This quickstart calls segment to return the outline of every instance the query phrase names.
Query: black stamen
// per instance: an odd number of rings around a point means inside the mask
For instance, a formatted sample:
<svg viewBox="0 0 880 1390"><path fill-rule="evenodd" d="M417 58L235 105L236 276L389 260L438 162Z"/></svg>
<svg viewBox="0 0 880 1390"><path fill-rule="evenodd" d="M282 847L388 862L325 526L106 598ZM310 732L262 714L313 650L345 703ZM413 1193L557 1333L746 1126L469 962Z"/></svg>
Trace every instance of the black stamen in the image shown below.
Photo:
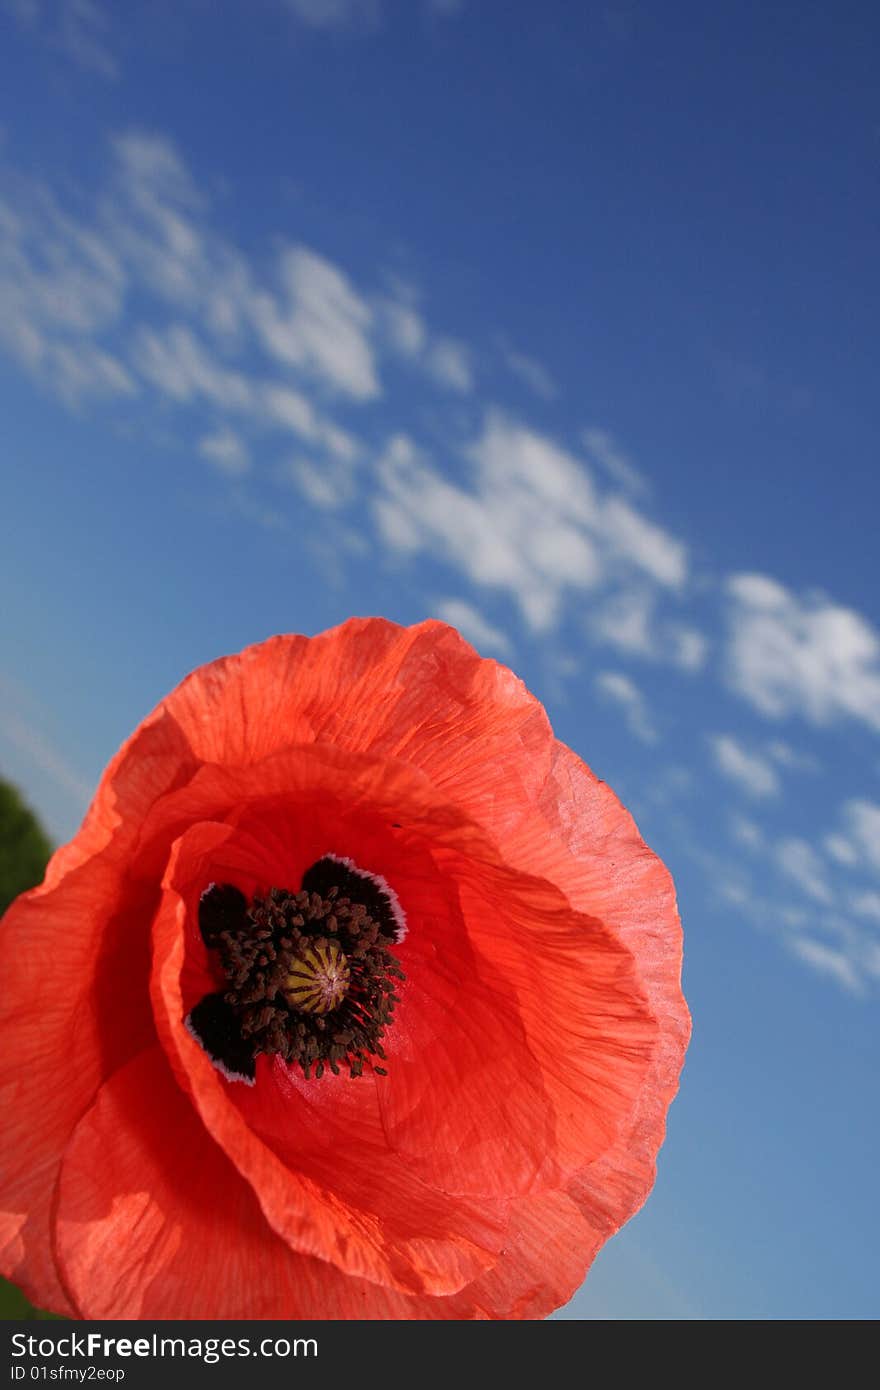
<svg viewBox="0 0 880 1390"><path fill-rule="evenodd" d="M190 1030L211 1058L230 1078L241 1077L252 1080L255 1074L253 1048L242 1036L237 1015L232 1007L219 992L204 997L191 1012L187 1020Z"/></svg>
<svg viewBox="0 0 880 1390"><path fill-rule="evenodd" d="M223 885L211 884L201 895L198 912L199 927L206 945L210 948L215 947L222 932L226 930L239 931L246 918L248 906L244 894L234 886L227 884Z"/></svg>
<svg viewBox="0 0 880 1390"><path fill-rule="evenodd" d="M327 898L336 893L364 906L374 921L380 925L381 930L393 940L398 940L401 934L399 921L390 893L384 889L374 876L359 871L335 856L329 855L323 857L308 869L303 877L303 889L309 892L316 892L323 897Z"/></svg>
<svg viewBox="0 0 880 1390"><path fill-rule="evenodd" d="M306 872L300 892L277 887L250 902L231 884L212 884L201 896L198 922L207 947L218 952L227 983L226 991L206 996L190 1015L187 1023L212 1058L230 1075L253 1078L255 1057L261 1052L280 1055L287 1063L298 1064L306 1078L322 1076L327 1066L336 1076L344 1064L352 1077L362 1076L366 1064L379 1076L388 1072L370 1059L387 1057L380 1043L399 999L394 986L405 977L390 949L401 934L402 916L392 892L371 876L333 856L324 856Z"/></svg>

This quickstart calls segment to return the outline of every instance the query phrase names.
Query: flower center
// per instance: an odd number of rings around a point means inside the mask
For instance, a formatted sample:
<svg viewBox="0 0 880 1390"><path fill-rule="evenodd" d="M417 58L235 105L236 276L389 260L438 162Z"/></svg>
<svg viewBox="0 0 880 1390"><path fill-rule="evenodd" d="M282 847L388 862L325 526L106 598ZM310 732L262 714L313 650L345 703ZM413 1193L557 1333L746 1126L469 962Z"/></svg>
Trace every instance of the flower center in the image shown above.
<svg viewBox="0 0 880 1390"><path fill-rule="evenodd" d="M396 896L383 879L358 868L352 861L327 854L306 872L299 892L276 887L250 901L233 885L212 883L202 892L199 907L199 926L206 945L218 961L226 980L226 989L205 996L186 1018L187 1027L228 1078L253 1082L258 1054L276 1054L289 1064L299 1065L306 1079L346 1067L350 1076L361 1076L366 1066L379 1076L388 1074L373 1058L386 1059L381 1040L393 1020L398 985L405 977L391 949L402 937L406 926Z"/></svg>
<svg viewBox="0 0 880 1390"><path fill-rule="evenodd" d="M284 985L284 996L291 1007L304 1012L324 1014L338 1007L346 996L350 981L350 973L347 959L336 942L330 939L325 946L305 947L293 963Z"/></svg>

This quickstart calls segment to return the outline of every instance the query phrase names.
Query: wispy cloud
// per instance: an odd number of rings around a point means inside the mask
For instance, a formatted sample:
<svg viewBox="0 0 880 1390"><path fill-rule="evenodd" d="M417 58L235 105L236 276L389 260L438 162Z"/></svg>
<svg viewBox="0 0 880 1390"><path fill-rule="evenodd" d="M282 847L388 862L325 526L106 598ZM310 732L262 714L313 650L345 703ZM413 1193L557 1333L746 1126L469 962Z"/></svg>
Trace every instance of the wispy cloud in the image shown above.
<svg viewBox="0 0 880 1390"><path fill-rule="evenodd" d="M282 0L288 9L298 21L316 29L355 29L372 26L378 22L381 12L378 0Z"/></svg>
<svg viewBox="0 0 880 1390"><path fill-rule="evenodd" d="M776 846L775 857L778 868L809 897L822 904L829 905L833 902L833 894L827 880L824 868L818 855L808 842L798 837L786 837Z"/></svg>
<svg viewBox="0 0 880 1390"><path fill-rule="evenodd" d="M709 741L716 766L723 775L734 782L750 796L760 798L778 795L780 788L779 778L771 763L758 754L747 750L730 734L712 736Z"/></svg>
<svg viewBox="0 0 880 1390"><path fill-rule="evenodd" d="M740 815L731 816L730 827L731 833L735 841L752 850L760 849L764 842L764 836L759 826L753 821Z"/></svg>
<svg viewBox="0 0 880 1390"><path fill-rule="evenodd" d="M659 584L677 590L683 587L687 574L687 553L684 544L641 514L627 501L620 497L610 496L603 510L603 528L613 549Z"/></svg>
<svg viewBox="0 0 880 1390"><path fill-rule="evenodd" d="M374 308L377 313L382 346L425 374L438 386L464 395L474 390L475 382L471 352L465 344L451 335L438 333L430 329L418 305L419 296L413 287L393 278L390 292L374 299Z"/></svg>
<svg viewBox="0 0 880 1390"><path fill-rule="evenodd" d="M780 739L775 739L768 742L767 749L768 756L780 765L788 770L812 773L818 773L821 769L820 761L812 754L794 749L791 745Z"/></svg>
<svg viewBox="0 0 880 1390"><path fill-rule="evenodd" d="M858 916L880 923L880 893L872 890L851 896L849 904L850 909Z"/></svg>
<svg viewBox="0 0 880 1390"><path fill-rule="evenodd" d="M605 472L611 480L635 497L645 497L649 491L649 485L644 475L609 433L596 427L591 427L583 430L581 438L589 459Z"/></svg>
<svg viewBox="0 0 880 1390"><path fill-rule="evenodd" d="M434 609L435 615L459 630L478 650L492 652L507 657L511 654L511 643L501 629L488 622L473 604L461 599L447 598L437 601Z"/></svg>
<svg viewBox="0 0 880 1390"><path fill-rule="evenodd" d="M483 650L509 656L520 625L550 665L555 634L576 654L577 633L614 651L607 664L664 663L658 691L680 671L712 682L720 674L703 630L711 621L712 589L698 593L688 543L665 526L641 472L611 435L594 426L578 442L531 424L526 392L518 413L501 410L486 395L485 344L459 340L455 323L432 323L419 291L378 272L374 284L307 245L275 242L264 254L245 253L221 230L223 218L172 142L138 130L114 139L108 173L97 192L56 192L28 178L11 179L0 213L0 344L25 370L72 405L103 397L136 420L144 402L173 417L193 459L211 465L199 475L243 521L278 531L299 523L306 503L328 513L346 557L356 529L360 559L379 548L393 567L429 560L432 592L447 594L430 605ZM741 574L729 582L723 602L731 620L725 674L733 688L767 717L803 716L818 725L846 715L880 729L878 638L864 619L820 596L797 596L767 576ZM846 906L853 930L834 944L858 979L869 979L868 937L876 934L873 889L857 877L880 874L880 805L850 798L820 846L739 817L731 829L748 869L723 881L757 912L748 877L762 870L770 884L765 916L822 941L821 917ZM736 730L711 736L712 756L720 773L754 799L777 797L783 778L822 770L814 754L787 738L748 736ZM595 695L617 708L635 737L653 744L661 712L628 670L603 670L595 678ZM539 364L521 356L507 368L539 396ZM814 952L798 956L842 983L845 971ZM407 372L419 373L418 390L398 390ZM773 902L787 883L793 902Z"/></svg>
<svg viewBox="0 0 880 1390"><path fill-rule="evenodd" d="M655 661L667 662L687 672L696 673L704 667L708 653L708 640L696 628L658 613L659 592L643 584L637 584L614 594L610 599L592 607L586 627L594 640L611 645L630 656Z"/></svg>
<svg viewBox="0 0 880 1390"><path fill-rule="evenodd" d="M466 393L472 390L474 383L470 354L464 345L451 338L439 338L431 345L426 358L428 370L438 384L458 392Z"/></svg>
<svg viewBox="0 0 880 1390"><path fill-rule="evenodd" d="M354 490L352 467L344 459L322 459L320 463L305 455L298 455L284 461L278 470L278 480L294 485L313 506L326 510L337 510L351 502Z"/></svg>
<svg viewBox="0 0 880 1390"><path fill-rule="evenodd" d="M438 553L477 584L505 589L515 598L528 625L536 632L547 632L559 622L562 603L569 594L601 588L646 571L655 582L676 591L686 576L685 547L616 497L601 497L583 463L557 443L496 410L489 410L478 438L460 452L474 467L472 488L453 483L407 435L397 435L380 459L374 510L384 541L409 554L425 550Z"/></svg>
<svg viewBox="0 0 880 1390"><path fill-rule="evenodd" d="M161 331L141 327L135 335L133 361L140 374L162 393L181 403L201 399L216 407L237 412L253 410L255 396L253 384L249 377L240 371L225 367L218 361L190 327L182 324L175 324Z"/></svg>
<svg viewBox="0 0 880 1390"><path fill-rule="evenodd" d="M70 798L81 814L90 799L92 789L88 783L43 733L13 709L4 707L0 711L0 734L32 764L48 777L54 785Z"/></svg>
<svg viewBox="0 0 880 1390"><path fill-rule="evenodd" d="M502 355L509 370L537 396L547 401L555 399L559 394L559 389L554 379L546 367L534 359L504 344L502 344Z"/></svg>
<svg viewBox="0 0 880 1390"><path fill-rule="evenodd" d="M657 741L658 735L650 716L647 703L641 691L629 677L619 672L600 672L595 679L595 686L600 695L615 704L622 711L631 732L643 742L651 744Z"/></svg>
<svg viewBox="0 0 880 1390"><path fill-rule="evenodd" d="M880 731L880 636L861 615L819 596L798 597L773 579L757 574L739 574L727 582L731 608L731 628L728 652L728 674L731 685L762 713L775 719L795 712L817 724L826 724L843 716L859 720Z"/></svg>
<svg viewBox="0 0 880 1390"><path fill-rule="evenodd" d="M58 22L57 39L61 48L82 67L110 80L119 78L119 65L110 43L111 23L107 12L92 0L62 0Z"/></svg>
<svg viewBox="0 0 880 1390"><path fill-rule="evenodd" d="M170 403L208 408L215 418L210 430L233 429L242 449L223 444L202 447L203 454L233 476L267 431L293 432L307 449L286 464L286 474L316 506L350 498L354 464L364 454L357 440L326 408L366 406L384 393L380 360L390 351L410 360L438 385L461 392L474 389L470 348L427 324L413 290L393 281L391 293L364 290L341 268L310 247L286 245L270 268L249 259L211 227L210 204L172 143L151 132L133 131L113 138L113 172L89 219L59 207L48 192L26 185L29 196L3 208L0 224L0 304L5 345L26 368L69 397L90 392L126 396L148 386ZM457 456L472 468L472 486L452 482L411 438L399 434L377 459L373 507L382 540L402 551L432 551L473 582L508 590L534 632L549 631L559 622L566 598L595 589L610 597L639 576L643 587L680 598L687 580L687 548L618 492L598 489L585 463L564 446L495 410L486 409L481 433L458 443ZM698 669L705 645L696 631L667 620L660 643L681 667Z"/></svg>
<svg viewBox="0 0 880 1390"><path fill-rule="evenodd" d="M85 69L106 79L115 80L119 75L119 65L112 40L112 24L108 11L94 0L4 0L3 8L23 27Z"/></svg>
<svg viewBox="0 0 880 1390"><path fill-rule="evenodd" d="M827 854L839 864L847 866L855 865L858 861L858 852L853 844L842 835L838 834L828 834L823 841L823 845Z"/></svg>
<svg viewBox="0 0 880 1390"><path fill-rule="evenodd" d="M10 180L12 199L0 202L0 345L28 371L48 381L63 398L72 404L86 394L132 396L137 388L127 368L109 349L94 340L121 315L126 281L125 268L111 245L96 230L73 219L61 209L49 191L37 185Z"/></svg>
<svg viewBox="0 0 880 1390"><path fill-rule="evenodd" d="M346 275L323 257L306 248L294 246L283 251L279 268L281 287L280 298L261 291L251 302L251 311L264 348L276 360L302 368L335 389L362 401L377 397L381 391L369 331L373 313L368 303L359 295Z"/></svg>
<svg viewBox="0 0 880 1390"><path fill-rule="evenodd" d="M877 925L880 921L880 893L873 890L845 890L833 881L834 856L830 865L816 848L800 835L772 839L765 829L740 815L730 819L731 838L748 850L751 862L774 867L780 883L796 887L801 901L792 903L779 900L776 892L762 896L751 887L751 870L741 862L729 866L698 849L693 852L715 879L720 897L733 904L763 930L776 933L793 956L853 994L866 995L880 976L880 944Z"/></svg>
<svg viewBox="0 0 880 1390"><path fill-rule="evenodd" d="M880 805L865 798L852 798L845 803L843 809L844 833L846 843L854 850L856 862L860 863L875 873L880 874Z"/></svg>
<svg viewBox="0 0 880 1390"><path fill-rule="evenodd" d="M379 0L281 0L285 6L298 21L315 30L361 33L368 32L376 26L384 16L385 5ZM464 0L422 0L424 10L428 15L440 18L450 18L460 13L464 6Z"/></svg>
<svg viewBox="0 0 880 1390"><path fill-rule="evenodd" d="M222 426L214 432L205 435L199 440L198 447L199 453L223 473L230 477L240 477L250 470L251 463L248 449L239 436L226 426Z"/></svg>
<svg viewBox="0 0 880 1390"><path fill-rule="evenodd" d="M864 991L864 984L856 966L845 951L809 937L805 936L792 936L788 941L789 948L798 957L817 971L832 978L845 990L856 995L862 995Z"/></svg>

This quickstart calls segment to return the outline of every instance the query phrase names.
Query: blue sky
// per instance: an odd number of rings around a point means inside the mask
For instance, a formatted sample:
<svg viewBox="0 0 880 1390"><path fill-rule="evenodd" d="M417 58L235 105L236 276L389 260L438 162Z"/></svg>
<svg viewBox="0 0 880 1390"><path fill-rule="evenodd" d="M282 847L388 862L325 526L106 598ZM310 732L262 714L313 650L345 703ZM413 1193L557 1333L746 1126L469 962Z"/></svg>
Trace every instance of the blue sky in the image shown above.
<svg viewBox="0 0 880 1390"><path fill-rule="evenodd" d="M154 703L194 665L278 631L318 631L357 611L413 622L433 613L457 624L484 653L506 659L545 703L558 734L617 789L675 875L687 937L686 984L696 1031L653 1198L603 1254L565 1314L576 1318L877 1316L876 1061L880 952L880 620L876 562L877 167L876 13L871 6L526 3L485 0L156 0L119 9L90 0L0 0L0 378L4 515L0 768L22 786L59 840L73 833L105 761Z"/></svg>

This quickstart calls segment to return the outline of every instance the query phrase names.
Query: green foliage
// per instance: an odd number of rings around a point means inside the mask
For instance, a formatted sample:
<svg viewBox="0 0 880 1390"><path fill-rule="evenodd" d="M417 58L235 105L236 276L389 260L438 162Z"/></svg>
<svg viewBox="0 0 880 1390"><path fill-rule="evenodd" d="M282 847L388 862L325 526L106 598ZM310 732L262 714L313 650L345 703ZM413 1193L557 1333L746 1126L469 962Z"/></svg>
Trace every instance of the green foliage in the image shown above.
<svg viewBox="0 0 880 1390"><path fill-rule="evenodd" d="M19 1290L6 1280L0 1278L0 1320L50 1320L57 1319L58 1315L35 1308Z"/></svg>
<svg viewBox="0 0 880 1390"><path fill-rule="evenodd" d="M16 788L10 783L0 780L0 915L4 912L16 896L41 882L52 850L49 840L39 822L24 801Z"/></svg>
<svg viewBox="0 0 880 1390"><path fill-rule="evenodd" d="M50 842L39 822L13 785L0 779L0 916L19 894L41 882L52 850ZM5 1280L0 1279L0 1320L47 1318L54 1316L36 1310L19 1290Z"/></svg>

